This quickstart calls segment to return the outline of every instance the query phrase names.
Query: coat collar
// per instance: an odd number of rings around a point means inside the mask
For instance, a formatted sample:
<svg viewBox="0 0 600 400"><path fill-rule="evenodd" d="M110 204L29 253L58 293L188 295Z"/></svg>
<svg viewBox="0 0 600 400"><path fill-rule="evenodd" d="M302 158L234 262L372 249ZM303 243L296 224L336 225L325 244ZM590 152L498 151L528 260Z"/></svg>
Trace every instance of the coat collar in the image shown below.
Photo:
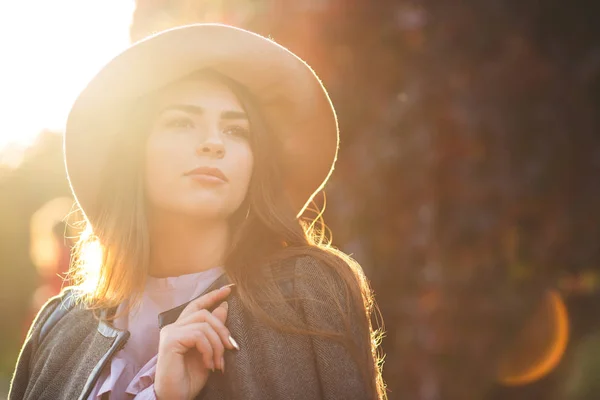
<svg viewBox="0 0 600 400"><path fill-rule="evenodd" d="M209 292L222 287L230 283L230 280L226 273L223 273L207 288L200 294L187 302L163 312L158 315L158 324L161 329L165 326L174 322L175 322L181 313L189 303ZM98 331L105 336L110 337L114 337L126 331L117 328L106 319L116 313L117 307L113 307L113 308L102 310L100 314L101 316L98 327Z"/></svg>
<svg viewBox="0 0 600 400"><path fill-rule="evenodd" d="M189 303L209 292L215 290L224 286L230 283L229 277L224 273L223 273L206 289L199 295L187 302L178 306L163 312L158 315L158 320L159 328L162 329L163 327L176 321L181 313Z"/></svg>

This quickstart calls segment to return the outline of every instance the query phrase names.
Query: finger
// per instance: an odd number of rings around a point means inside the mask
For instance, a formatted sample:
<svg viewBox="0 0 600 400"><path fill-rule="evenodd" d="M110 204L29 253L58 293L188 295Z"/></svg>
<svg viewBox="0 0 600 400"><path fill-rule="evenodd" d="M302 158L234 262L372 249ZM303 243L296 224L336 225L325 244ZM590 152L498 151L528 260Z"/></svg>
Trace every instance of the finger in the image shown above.
<svg viewBox="0 0 600 400"><path fill-rule="evenodd" d="M212 313L215 317L224 323L226 322L228 313L228 302L226 301L219 305ZM240 347L233 337L232 338L231 333L229 333L228 339L227 343L231 345L231 347L228 346L229 349L233 348L236 350L240 350Z"/></svg>
<svg viewBox="0 0 600 400"><path fill-rule="evenodd" d="M179 327L183 341L181 342L189 348L196 347L203 356L203 360L208 368L213 369L223 369L222 361L225 348L220 336L217 333L208 323L202 322ZM197 337L198 341L194 344L193 339Z"/></svg>
<svg viewBox="0 0 600 400"><path fill-rule="evenodd" d="M199 329L192 333L192 337L196 337L195 347L202 356L203 361L207 367L214 371L215 367L214 358L214 353L213 348L205 332Z"/></svg>
<svg viewBox="0 0 600 400"><path fill-rule="evenodd" d="M230 338L230 333L228 329L221 320L214 315L208 311L204 309L205 310L200 310L188 315L184 318L180 318L173 324L177 326L182 326L197 323L206 323L210 325L213 330L217 333L223 343L225 344L228 349L232 349L235 347L230 343L229 336ZM222 308L220 305L218 308Z"/></svg>
<svg viewBox="0 0 600 400"><path fill-rule="evenodd" d="M227 318L228 310L228 302L224 300L217 308L213 310L212 315L217 318L217 319L223 323L225 323Z"/></svg>
<svg viewBox="0 0 600 400"><path fill-rule="evenodd" d="M161 343L159 347L166 348L166 353L173 352L184 356L190 349L195 348L201 353L203 361L206 367L214 370L215 366L213 361L214 357L213 350L211 343L207 337L203 327L204 323L198 323L179 327L169 326L167 331L166 328L161 331Z"/></svg>
<svg viewBox="0 0 600 400"><path fill-rule="evenodd" d="M225 286L221 288L210 292L190 302L184 309L180 315L180 317L185 316L199 310L203 309L207 309L212 307L225 299L231 292L231 286Z"/></svg>
<svg viewBox="0 0 600 400"><path fill-rule="evenodd" d="M206 337L209 341L212 347L213 355L212 359L214 363L215 368L223 370L223 366L221 362L224 354L225 349L224 344L219 336L210 325L204 324L202 329Z"/></svg>

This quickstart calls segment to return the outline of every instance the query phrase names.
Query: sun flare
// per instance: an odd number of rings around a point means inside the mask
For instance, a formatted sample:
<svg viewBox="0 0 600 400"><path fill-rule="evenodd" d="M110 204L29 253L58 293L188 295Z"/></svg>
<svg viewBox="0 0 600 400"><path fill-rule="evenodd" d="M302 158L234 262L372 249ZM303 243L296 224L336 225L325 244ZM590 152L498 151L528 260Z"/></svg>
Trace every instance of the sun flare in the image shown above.
<svg viewBox="0 0 600 400"><path fill-rule="evenodd" d="M0 164L15 162L15 153L33 143L40 130L47 129L62 131L71 105L79 92L95 72L129 43L129 25L135 5L133 0L21 0L0 2L0 47L4 50L0 70Z"/></svg>

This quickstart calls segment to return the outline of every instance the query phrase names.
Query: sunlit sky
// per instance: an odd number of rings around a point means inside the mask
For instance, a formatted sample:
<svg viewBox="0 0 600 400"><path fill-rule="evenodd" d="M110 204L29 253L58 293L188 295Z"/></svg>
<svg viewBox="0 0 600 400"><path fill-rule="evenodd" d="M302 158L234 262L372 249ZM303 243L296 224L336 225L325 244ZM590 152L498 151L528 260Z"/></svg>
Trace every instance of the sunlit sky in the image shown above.
<svg viewBox="0 0 600 400"><path fill-rule="evenodd" d="M0 162L10 163L3 151L11 147L17 154L19 149L31 144L43 128L63 131L68 112L77 95L91 77L111 58L129 44L128 32L135 0L1 0L0 5Z"/></svg>

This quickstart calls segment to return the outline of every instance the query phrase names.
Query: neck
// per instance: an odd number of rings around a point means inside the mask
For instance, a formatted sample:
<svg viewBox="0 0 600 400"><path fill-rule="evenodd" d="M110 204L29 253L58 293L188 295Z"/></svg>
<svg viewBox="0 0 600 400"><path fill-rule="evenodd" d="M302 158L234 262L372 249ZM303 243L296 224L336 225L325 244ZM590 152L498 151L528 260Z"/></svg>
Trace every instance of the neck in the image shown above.
<svg viewBox="0 0 600 400"><path fill-rule="evenodd" d="M207 270L217 266L221 266L224 261L224 256L229 243L229 226L226 220L200 220L185 216L164 215L155 213L149 219L150 245L150 256L149 275L159 278L178 276Z"/></svg>

